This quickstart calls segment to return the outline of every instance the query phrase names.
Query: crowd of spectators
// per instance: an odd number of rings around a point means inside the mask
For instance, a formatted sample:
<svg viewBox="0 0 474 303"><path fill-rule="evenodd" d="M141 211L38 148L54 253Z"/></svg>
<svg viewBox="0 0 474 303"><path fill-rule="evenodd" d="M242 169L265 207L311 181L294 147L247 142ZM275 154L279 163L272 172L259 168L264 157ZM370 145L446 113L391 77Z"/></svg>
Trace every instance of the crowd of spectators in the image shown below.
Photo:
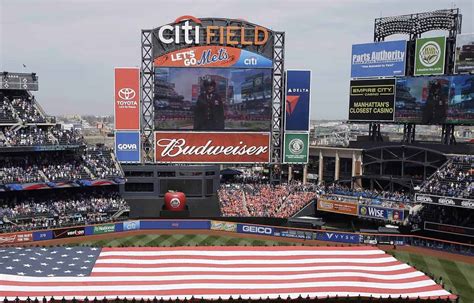
<svg viewBox="0 0 474 303"><path fill-rule="evenodd" d="M29 156L18 156L2 157L0 160L0 184L51 182L104 179L121 178L123 174L116 162L112 156L112 150L105 147L96 147L87 149L80 154L70 154L58 152L52 152L36 153Z"/></svg>
<svg viewBox="0 0 474 303"><path fill-rule="evenodd" d="M112 156L112 150L104 146L91 146L87 148L85 153L82 157L86 167L87 167L95 178L103 179L121 176L121 171L116 162Z"/></svg>
<svg viewBox="0 0 474 303"><path fill-rule="evenodd" d="M44 129L37 127L31 127L27 128L22 128L18 130L6 129L3 132L3 138L0 137L0 147L5 146L5 147L18 146L37 146L58 144L65 145L80 145L84 143L82 134L76 130L67 130L56 127Z"/></svg>
<svg viewBox="0 0 474 303"><path fill-rule="evenodd" d="M316 186L311 184L307 185L303 185L300 183L292 183L273 186L268 184L240 183L224 184L219 191L219 197L221 209L223 216L239 216L262 217L274 217L287 218L292 216L316 197Z"/></svg>
<svg viewBox="0 0 474 303"><path fill-rule="evenodd" d="M125 200L119 196L117 192L102 191L98 190L91 193L76 193L59 197L39 198L30 197L20 201L3 201L0 205L0 231L7 232L48 228L105 222L112 220L112 216L121 210L128 210L129 208Z"/></svg>
<svg viewBox="0 0 474 303"><path fill-rule="evenodd" d="M36 107L34 98L27 96L29 97L18 98L14 98L11 102L12 107L15 109L17 117L22 121L26 123L45 123L45 118Z"/></svg>
<svg viewBox="0 0 474 303"><path fill-rule="evenodd" d="M457 156L452 158L425 182L419 192L436 195L456 197L474 199L474 179L473 175L474 171L474 155L468 155L464 156Z"/></svg>

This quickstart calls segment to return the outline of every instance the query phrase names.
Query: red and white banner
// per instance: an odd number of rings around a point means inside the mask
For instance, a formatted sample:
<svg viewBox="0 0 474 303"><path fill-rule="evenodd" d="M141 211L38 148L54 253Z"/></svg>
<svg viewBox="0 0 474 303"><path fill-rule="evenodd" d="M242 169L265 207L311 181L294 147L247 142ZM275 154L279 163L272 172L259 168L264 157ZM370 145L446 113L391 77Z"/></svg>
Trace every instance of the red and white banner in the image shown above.
<svg viewBox="0 0 474 303"><path fill-rule="evenodd" d="M33 235L30 231L29 233L24 233L8 234L0 235L0 244L7 244L16 243L29 242L33 241Z"/></svg>
<svg viewBox="0 0 474 303"><path fill-rule="evenodd" d="M115 68L115 93L114 97L115 107L115 130L140 130L140 124L140 73L139 68Z"/></svg>
<svg viewBox="0 0 474 303"><path fill-rule="evenodd" d="M248 133L218 132L214 133L186 132L155 132L155 161L161 163L168 163L172 162L181 163L268 163L270 154L269 150L270 144L270 133Z"/></svg>

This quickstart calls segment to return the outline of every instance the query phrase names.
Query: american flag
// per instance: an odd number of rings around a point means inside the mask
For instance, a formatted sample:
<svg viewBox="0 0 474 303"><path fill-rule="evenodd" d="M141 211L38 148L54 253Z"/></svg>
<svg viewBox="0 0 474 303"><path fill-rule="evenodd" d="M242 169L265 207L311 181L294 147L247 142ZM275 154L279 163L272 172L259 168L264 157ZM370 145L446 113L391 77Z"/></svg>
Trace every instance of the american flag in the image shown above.
<svg viewBox="0 0 474 303"><path fill-rule="evenodd" d="M195 298L212 299L224 299L241 297L245 299L275 298L279 296L283 298L340 296L389 297L456 298L424 274L401 262L379 249L371 247L282 247L191 247L157 248L146 247L128 248L67 247L0 248L0 298L19 299L51 297L71 299L102 298L185 299Z"/></svg>

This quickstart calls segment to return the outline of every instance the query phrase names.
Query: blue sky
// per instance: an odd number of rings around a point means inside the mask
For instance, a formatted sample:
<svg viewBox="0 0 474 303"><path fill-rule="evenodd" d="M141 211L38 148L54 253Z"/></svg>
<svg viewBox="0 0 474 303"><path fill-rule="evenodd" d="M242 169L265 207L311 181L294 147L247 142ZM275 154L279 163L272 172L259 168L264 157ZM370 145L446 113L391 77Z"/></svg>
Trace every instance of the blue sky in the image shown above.
<svg viewBox="0 0 474 303"><path fill-rule="evenodd" d="M251 0L236 1L178 0L171 1L153 0L0 0L0 69L9 71L36 72L40 80L40 90L36 94L37 98L49 114L94 114L103 115L113 113L113 70L115 66L140 66L140 29L152 28L171 22L181 15L193 15L197 17L223 17L244 19L286 33L285 67L289 69L312 69L312 119L346 119L347 115L351 44L373 41L373 20L378 17L413 13L455 7L460 8L463 15L463 33L474 32L472 17L474 9L472 0L445 1L435 0L331 0L326 1L276 0L269 1Z"/></svg>

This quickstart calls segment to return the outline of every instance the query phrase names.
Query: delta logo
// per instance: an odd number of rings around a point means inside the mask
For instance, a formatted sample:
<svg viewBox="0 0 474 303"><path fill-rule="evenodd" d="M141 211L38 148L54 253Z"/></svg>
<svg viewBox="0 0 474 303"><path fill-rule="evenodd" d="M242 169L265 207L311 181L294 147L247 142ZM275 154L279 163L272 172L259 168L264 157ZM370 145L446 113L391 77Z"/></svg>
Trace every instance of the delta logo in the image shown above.
<svg viewBox="0 0 474 303"><path fill-rule="evenodd" d="M301 96L287 96L286 101L286 110L287 114L291 116L293 113L299 101L300 97Z"/></svg>

